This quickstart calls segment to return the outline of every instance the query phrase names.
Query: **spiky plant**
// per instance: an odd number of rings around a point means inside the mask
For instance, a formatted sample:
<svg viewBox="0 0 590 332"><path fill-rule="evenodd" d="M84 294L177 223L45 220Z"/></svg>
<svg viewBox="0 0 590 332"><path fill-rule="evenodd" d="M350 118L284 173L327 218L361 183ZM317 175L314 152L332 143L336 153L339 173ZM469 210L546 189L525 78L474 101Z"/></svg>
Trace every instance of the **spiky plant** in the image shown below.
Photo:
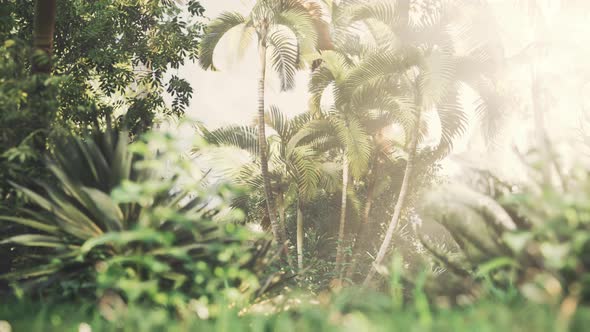
<svg viewBox="0 0 590 332"><path fill-rule="evenodd" d="M70 136L56 146L55 152L46 165L55 178L53 183L40 183L34 188L13 184L30 202L30 207L22 210L18 215L0 215L0 221L19 224L27 227L30 231L0 240L0 244L38 248L28 266L20 267L0 277L28 290L43 292L52 288L62 295L74 290L72 295L93 297L95 292L117 291L129 301L145 300L167 305L176 306L188 299L203 296L213 297L219 289L240 289L251 294L260 288L256 277L269 244L262 239L252 244L252 239L258 238L232 222L240 216L224 212L233 190L225 185L218 189L203 185L202 179L174 148L174 143L168 135L152 134L130 146L127 133L108 130L85 138Z"/></svg>
<svg viewBox="0 0 590 332"><path fill-rule="evenodd" d="M238 13L226 12L222 14L208 25L207 32L202 42L199 61L202 67L206 69L216 69L213 63L213 56L215 49L222 37L232 30L241 30L240 49L244 50L256 35L259 58L260 73L258 84L258 133L260 164L263 180L267 208L273 233L278 243L284 243L284 239L277 221L273 201L268 164L264 115L265 111L265 89L267 61L270 57L270 64L279 76L282 90L289 90L295 85L295 71L304 64L302 57L315 52L318 40L317 26L322 24L321 11L317 4L303 0L257 0L249 15L245 17Z"/></svg>

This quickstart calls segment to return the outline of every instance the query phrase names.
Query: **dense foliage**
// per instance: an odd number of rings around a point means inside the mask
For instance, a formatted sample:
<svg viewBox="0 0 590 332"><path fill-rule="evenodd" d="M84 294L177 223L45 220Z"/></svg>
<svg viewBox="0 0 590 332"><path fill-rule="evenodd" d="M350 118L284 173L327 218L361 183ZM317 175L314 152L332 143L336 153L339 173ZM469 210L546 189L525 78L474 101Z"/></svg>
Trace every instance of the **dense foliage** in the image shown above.
<svg viewBox="0 0 590 332"><path fill-rule="evenodd" d="M491 288L492 292L507 293L518 290L531 300L546 303L558 303L566 298L576 303L587 303L589 299L588 254L589 254L587 189L588 173L587 167L578 167L570 177L565 178L568 190L573 190L574 194L562 192L561 185L541 184L534 182L528 184L510 185L489 174L478 175L487 185L472 188L462 183L447 184L439 190L432 191L423 202L422 213L425 225L437 223L445 227L448 237L418 232L424 246L452 277L444 280L452 292L435 286L435 293L448 295L453 292L478 297L484 294L477 290ZM441 283L434 278L433 285Z"/></svg>
<svg viewBox="0 0 590 332"><path fill-rule="evenodd" d="M49 12L41 12L35 7L40 1L11 1L0 2L0 199L4 209L15 209L24 204L9 182L28 183L31 178L49 180L50 176L45 170L42 160L46 150L51 150L57 138L72 133L80 133L99 124L104 125L100 119L114 118L123 123L135 135L148 129L164 117L177 117L183 114L194 91L185 79L169 71L196 59L198 45L203 32L203 25L200 21L205 11L198 1L179 2L175 1L53 1L45 5L57 6L54 25L35 27L36 18L51 16ZM53 51L49 59L34 46L36 28L54 32L50 39ZM0 272L5 272L20 251L12 249L4 254L8 259L2 262ZM34 63L51 64L51 74L35 72ZM2 229L9 234L15 229L12 225Z"/></svg>
<svg viewBox="0 0 590 332"><path fill-rule="evenodd" d="M241 293L252 294L260 290L259 275L268 247L267 241L236 224L241 218L239 211L229 211L224 204L231 198L233 188L221 184L215 187L207 186L205 177L174 148L175 140L165 134L151 134L129 146L126 132L108 131L84 138L68 137L59 144L47 166L56 179L55 184L38 183L38 189L15 185L33 205L23 210L16 216L0 216L1 222L11 222L25 226L31 230L3 239L0 244L24 246L40 249L29 252L33 255L26 263L1 276L12 282L19 292L47 294L58 297L87 297L102 296L109 292L115 292L132 302L147 300L167 306L184 305L189 299L208 298L212 300L223 293L233 301L239 300Z"/></svg>
<svg viewBox="0 0 590 332"><path fill-rule="evenodd" d="M204 25L199 20L205 11L198 1L190 1L184 5L174 1L58 1L52 58L44 60L52 63L52 78L42 74L31 74L32 62L38 55L32 46L34 15L45 15L35 11L35 0L22 1L5 1L0 4L0 58L0 126L1 130L0 149L3 153L0 162L0 195L5 199L11 198L7 178L38 176L41 155L45 147L45 138L51 133L55 135L70 131L78 132L92 127L107 116L117 116L133 134L149 129L162 116L181 116L187 107L193 92L187 81L178 75L171 75L169 69L177 69L188 61L195 61ZM171 95L172 103L166 104L166 94Z"/></svg>

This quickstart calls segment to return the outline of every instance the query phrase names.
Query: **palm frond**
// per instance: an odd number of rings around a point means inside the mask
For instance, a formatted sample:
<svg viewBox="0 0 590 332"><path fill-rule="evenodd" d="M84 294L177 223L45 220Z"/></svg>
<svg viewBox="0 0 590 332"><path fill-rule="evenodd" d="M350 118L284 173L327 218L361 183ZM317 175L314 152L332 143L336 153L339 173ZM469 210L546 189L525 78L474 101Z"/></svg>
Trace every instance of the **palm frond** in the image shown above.
<svg viewBox="0 0 590 332"><path fill-rule="evenodd" d="M219 128L212 131L210 131L203 126L200 127L204 139L209 143L220 146L230 146L245 150L254 156L257 156L259 152L258 138L256 128L249 126L231 126Z"/></svg>
<svg viewBox="0 0 590 332"><path fill-rule="evenodd" d="M282 26L291 31L296 37L299 50L301 54L309 54L315 52L318 40L318 35L314 23L314 21L309 12L300 4L296 4L285 7L287 8L280 11L274 18L275 24Z"/></svg>
<svg viewBox="0 0 590 332"><path fill-rule="evenodd" d="M303 199L311 198L316 192L320 177L320 171L317 162L315 161L316 153L310 146L298 146L289 154L287 167L292 170L295 179L297 183L299 193Z"/></svg>
<svg viewBox="0 0 590 332"><path fill-rule="evenodd" d="M418 84L420 91L423 105L427 108L440 104L441 100L448 92L456 78L456 58L444 51L433 51L425 56L418 79Z"/></svg>
<svg viewBox="0 0 590 332"><path fill-rule="evenodd" d="M242 59L244 57L245 53L252 42L252 40L256 32L254 27L252 26L250 21L249 20L244 24L243 24L241 33L240 34L240 38L238 46L238 59Z"/></svg>
<svg viewBox="0 0 590 332"><path fill-rule="evenodd" d="M282 92L292 89L295 85L295 75L299 61L299 51L297 41L292 38L289 31L282 29L276 29L271 32L268 38L271 54L271 64L273 68L278 74L280 80Z"/></svg>
<svg viewBox="0 0 590 332"><path fill-rule="evenodd" d="M281 112L279 108L273 105L271 105L268 109L265 115L265 123L270 127L275 130L282 141L287 141L290 131L290 121L283 112Z"/></svg>
<svg viewBox="0 0 590 332"><path fill-rule="evenodd" d="M445 157L452 150L455 140L463 135L467 130L469 123L467 114L463 110L459 98L459 84L455 84L443 99L437 109L441 125L441 140L437 149L437 153L440 158Z"/></svg>
<svg viewBox="0 0 590 332"><path fill-rule="evenodd" d="M494 139L499 133L502 122L504 121L507 115L506 110L508 103L508 97L501 94L492 80L484 77L481 77L475 80L465 81L466 84L476 92L479 98L476 100L475 109L476 113L483 128L484 136L489 142L494 140Z"/></svg>
<svg viewBox="0 0 590 332"><path fill-rule="evenodd" d="M209 23L206 29L206 33L200 45L199 58L199 63L203 69L207 69L216 70L213 61L214 52L219 42L227 32L241 24L245 24L246 20L245 17L238 13L234 12L224 12L217 18Z"/></svg>
<svg viewBox="0 0 590 332"><path fill-rule="evenodd" d="M354 68L348 77L346 83L348 91L353 91L358 87L366 83L379 78L387 78L393 75L401 75L413 67L422 65L422 58L421 51L415 48L407 48L399 51L385 50L379 52L375 52L370 55Z"/></svg>
<svg viewBox="0 0 590 332"><path fill-rule="evenodd" d="M310 103L310 112L317 115L321 113L321 104L322 98L327 87L335 81L335 78L332 72L327 68L322 66L314 71L309 82L309 90L311 95L309 105Z"/></svg>
<svg viewBox="0 0 590 332"><path fill-rule="evenodd" d="M341 163L331 162L324 162L319 165L320 175L319 186L327 192L334 192L338 191L341 179L342 166Z"/></svg>
<svg viewBox="0 0 590 332"><path fill-rule="evenodd" d="M316 119L307 123L295 134L291 138L287 144L286 151L291 151L303 141L307 139L308 140L312 140L321 137L330 136L334 136L334 128L328 119Z"/></svg>
<svg viewBox="0 0 590 332"><path fill-rule="evenodd" d="M340 141L344 149L349 161L350 169L352 176L358 178L362 176L368 167L369 161L371 154L371 148L370 137L361 124L357 119L351 118L345 120L338 118L332 118L331 122L335 130L336 135Z"/></svg>

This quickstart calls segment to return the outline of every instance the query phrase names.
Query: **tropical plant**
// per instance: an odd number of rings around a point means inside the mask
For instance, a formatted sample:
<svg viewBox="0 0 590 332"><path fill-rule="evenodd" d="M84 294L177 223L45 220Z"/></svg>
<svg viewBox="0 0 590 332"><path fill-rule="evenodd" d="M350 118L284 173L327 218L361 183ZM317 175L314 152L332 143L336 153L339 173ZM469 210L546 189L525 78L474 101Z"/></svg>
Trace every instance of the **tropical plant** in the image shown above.
<svg viewBox="0 0 590 332"><path fill-rule="evenodd" d="M126 120L131 132L139 132L150 128L158 114L181 116L188 104L192 91L186 80L176 75L163 76L169 68L178 68L188 60L195 60L204 25L194 18L203 16L204 9L198 1L148 1L137 3L103 1L85 2L67 0L58 3L51 1L2 2L0 10L4 13L0 39L19 46L26 45L29 53L26 57L19 59L19 64L35 70L63 77L64 81L57 90L56 97L60 102L56 107L60 125L72 130L92 128L97 118L127 114ZM169 93L175 102L169 108L164 102L165 91ZM182 16L178 15L183 10L191 15ZM142 94L133 93L137 88L141 88Z"/></svg>
<svg viewBox="0 0 590 332"><path fill-rule="evenodd" d="M346 48L352 53L344 53L337 51L326 51L322 53L320 66L313 74L310 82L311 102L311 110L321 118L311 123L306 130L310 132L325 132L330 134L339 144L341 150L343 167L341 216L339 228L338 243L336 259L337 264L343 263L344 257L343 253L346 218L346 201L349 178L348 169L355 180L367 173L373 154L385 153L379 157L384 157L394 160L398 158L402 149L394 149L395 142L380 135L383 130L396 123L402 126L406 126L411 122L413 115L404 98L400 93L400 85L390 81L390 85L374 85L355 90L355 73L363 59L373 52L380 52L376 48L364 46L359 44L354 49L352 40ZM333 94L333 111L322 112L322 97L326 97L326 90L332 88Z"/></svg>
<svg viewBox="0 0 590 332"><path fill-rule="evenodd" d="M390 222L372 268L366 278L364 284L370 282L390 247L393 233L398 223L407 196L420 140L422 136L421 130L425 112L435 109L440 120L441 138L437 148L436 159L443 157L451 151L454 141L466 131L468 125L466 115L459 100L462 83L466 83L476 91L481 98L476 110L485 116L484 120L497 119L490 115L498 112L498 98L487 74L493 75L493 62L488 61L489 54L485 44L465 50L456 48L456 37L451 33L453 24L452 13L459 8L452 2L439 6L433 3L425 3L426 7L419 10L410 5L410 1L401 0L393 3L381 2L360 5L352 11L354 20L375 20L389 29L374 36L383 45L387 45L386 50L367 57L352 76L353 88L361 89L365 86L393 79L404 83L402 87L409 88L402 93L410 103L414 117L410 123L411 130L405 130L409 145L407 162L403 180L392 218ZM469 36L469 26L463 26L462 32Z"/></svg>
<svg viewBox="0 0 590 332"><path fill-rule="evenodd" d="M274 134L268 137L270 167L269 172L275 200L276 208L279 212L282 232L286 235L285 227L287 223L285 211L288 206L296 206L296 241L298 269L302 270L304 266L303 261L304 222L303 211L305 204L315 197L321 189L328 191L334 190L337 186L336 174L338 170L338 165L322 160L321 153L327 143L324 136L315 137L301 134L301 130L312 120L310 114L302 114L289 119L277 108L271 106L265 117L266 124L274 130ZM231 146L249 152L252 158L252 162L229 170L226 175L236 180L238 184L247 186L249 190L247 197L239 198L237 205L246 208L243 204L255 192L260 190L263 181L261 172L257 170L260 162L259 145L255 127L244 126L230 126L210 131L201 126L202 135L208 143L220 146ZM261 210L259 205L257 210Z"/></svg>
<svg viewBox="0 0 590 332"><path fill-rule="evenodd" d="M18 215L0 215L0 221L22 225L30 230L1 239L0 244L22 246L38 249L28 265L4 274L0 277L27 291L44 292L54 288L60 296L84 296L92 298L97 291L100 296L115 291L129 301L146 301L174 307L203 296L211 300L222 292L231 302L240 300L242 291L248 296L262 289L257 276L270 243L238 225L241 215L238 210L230 210L226 205L235 190L225 184L215 188L207 185L203 174L174 148L175 142L169 134L150 134L129 147L127 132L95 132L91 137L81 138L69 136L59 145L47 166L56 179L54 184L38 183L38 187L25 187L15 184L31 203L31 207L22 209Z"/></svg>
<svg viewBox="0 0 590 332"><path fill-rule="evenodd" d="M303 0L258 0L247 17L235 12L226 12L222 14L208 25L207 34L200 48L200 63L203 68L215 70L213 62L213 55L216 47L223 36L231 30L236 29L241 29L240 47L243 51L256 34L259 57L260 74L258 80L258 135L260 164L264 187L267 211L275 240L282 244L286 241L281 231L274 206L268 166L268 148L266 144L265 121L265 92L267 61L270 55L270 63L278 74L281 84L281 90L289 90L295 85L295 71L304 64L302 57L316 52L318 37L316 26L321 23L321 11L317 4Z"/></svg>
<svg viewBox="0 0 590 332"><path fill-rule="evenodd" d="M560 186L547 187L542 176L537 183L515 185L504 182L493 174L476 171L488 184L479 189L460 183L447 184L430 193L422 203L420 210L424 225L435 223L442 225L452 237L444 251L433 247L421 228L417 230L427 251L450 273L458 277L450 287L463 292L475 289L477 284L496 294L508 293L515 288L523 295L531 300L544 303L560 303L565 300L575 303L590 301L589 267L588 256L590 248L588 203L586 199L588 175L587 167L580 167L567 178L567 187L575 191L575 195L562 192Z"/></svg>
<svg viewBox="0 0 590 332"><path fill-rule="evenodd" d="M177 75L164 75L171 68L178 68L190 60L195 60L204 25L198 21L203 15L204 9L197 0L181 1L76 1L32 1L4 1L0 3L0 129L0 199L9 205L18 203L18 197L7 181L8 177L23 184L27 179L45 177L42 156L53 144L52 137L74 132L82 132L94 126L107 115L124 122L134 135L149 129L159 116L182 116L192 95L192 89L187 81ZM166 93L172 97L171 107L164 102ZM181 11L191 15L178 15Z"/></svg>

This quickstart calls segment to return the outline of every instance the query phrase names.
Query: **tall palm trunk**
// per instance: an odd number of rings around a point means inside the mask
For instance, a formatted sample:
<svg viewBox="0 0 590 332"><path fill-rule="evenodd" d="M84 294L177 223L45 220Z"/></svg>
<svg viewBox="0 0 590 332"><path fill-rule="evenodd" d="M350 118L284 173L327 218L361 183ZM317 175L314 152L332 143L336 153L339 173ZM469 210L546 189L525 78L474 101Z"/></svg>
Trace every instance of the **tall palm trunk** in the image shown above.
<svg viewBox="0 0 590 332"><path fill-rule="evenodd" d="M277 220L273 199L269 173L268 169L267 148L265 130L265 89L266 67L266 60L267 50L266 39L263 34L260 38L259 48L260 70L260 74L258 88L258 132L259 150L261 169L263 180L265 196L267 210L271 226L271 229L275 239L279 245L285 245L285 240Z"/></svg>
<svg viewBox="0 0 590 332"><path fill-rule="evenodd" d="M368 176L370 177L367 189L367 195L364 208L361 217L361 222L359 228L356 233L357 233L356 239L353 251L352 260L345 277L351 279L354 275L359 258L366 249L368 240L367 235L368 235L370 219L369 219L374 197L378 165L378 161L376 157L373 166Z"/></svg>
<svg viewBox="0 0 590 332"><path fill-rule="evenodd" d="M381 264L391 244L394 231L399 221L403 207L409 191L409 183L412 175L417 148L419 135L422 110L421 102L417 102L417 109L418 112L410 149L404 176L398 198L395 206L393 215L390 222L384 239L371 268L363 283L363 286L367 286L370 282L375 274L376 270L375 267Z"/></svg>
<svg viewBox="0 0 590 332"><path fill-rule="evenodd" d="M32 73L35 74L39 73L50 74L51 70L51 62L53 39L55 27L56 11L56 0L36 0L34 18L33 47L34 53L32 61ZM38 54L40 50L42 53Z"/></svg>
<svg viewBox="0 0 590 332"><path fill-rule="evenodd" d="M297 259L298 267L299 271L303 270L304 265L303 264L303 245L304 237L303 224L304 222L303 217L302 204L300 199L297 204Z"/></svg>
<svg viewBox="0 0 590 332"><path fill-rule="evenodd" d="M349 176L349 164L347 155L345 150L343 158L343 168L342 187L341 208L341 212L339 224L338 240L337 245L336 264L338 269L341 263L343 263L344 249L345 224L346 220L347 200L347 195Z"/></svg>

